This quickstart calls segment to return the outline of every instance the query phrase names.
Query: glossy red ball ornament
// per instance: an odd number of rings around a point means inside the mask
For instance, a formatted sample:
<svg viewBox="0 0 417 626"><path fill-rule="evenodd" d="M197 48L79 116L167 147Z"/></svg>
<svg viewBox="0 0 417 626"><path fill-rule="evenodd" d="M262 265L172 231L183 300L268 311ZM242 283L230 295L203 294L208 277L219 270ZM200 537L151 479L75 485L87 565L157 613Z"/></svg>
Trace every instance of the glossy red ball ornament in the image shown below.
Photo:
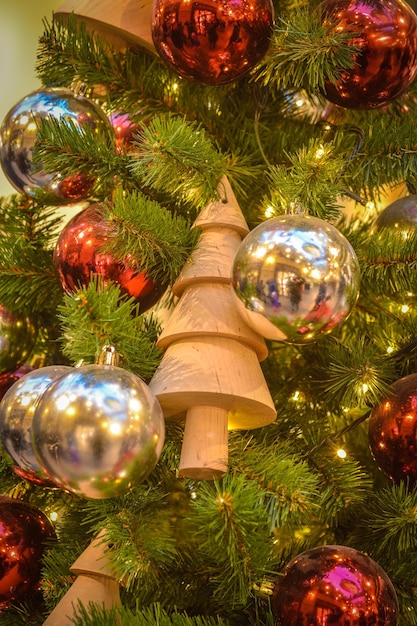
<svg viewBox="0 0 417 626"><path fill-rule="evenodd" d="M392 583L382 568L368 556L352 548L338 545L329 545L311 549L302 553L289 562L274 588L271 599L271 606L274 617L283 626L325 626L333 624L347 625L376 624L383 626L395 626L397 622L398 600Z"/></svg>
<svg viewBox="0 0 417 626"><path fill-rule="evenodd" d="M174 4L168 0L155 0L153 5L152 24L152 36L156 50L169 67L184 78L209 85L218 85L234 81L251 71L267 52L272 34L273 20L273 6L271 0L255 0L251 3L244 0L225 0L221 3L210 1L203 3L181 0Z"/></svg>
<svg viewBox="0 0 417 626"><path fill-rule="evenodd" d="M120 286L121 293L134 298L140 305L141 314L152 306L161 298L167 286L155 281L147 272L140 269L139 262L135 263L129 259L125 262L116 261L111 254L102 252L102 247L112 236L110 224L104 219L102 209L99 204L92 204L73 217L66 225L58 238L54 253L54 263L57 269L63 288L68 292L73 292L82 286L87 287L92 277L99 276L105 284L111 282Z"/></svg>
<svg viewBox="0 0 417 626"><path fill-rule="evenodd" d="M406 91L417 75L417 17L407 3L400 0L324 0L321 4L323 23L328 25L330 30L336 33L352 33L350 45L358 47L359 51L354 53L354 64L352 68L344 71L336 82L327 81L324 89L326 98L331 102L345 108L358 109L369 109L381 106L393 100Z"/></svg>
<svg viewBox="0 0 417 626"><path fill-rule="evenodd" d="M24 600L30 594L38 592L40 588L42 561L46 541L55 538L54 529L46 516L39 509L25 502L5 496L0 496L0 610L9 606L12 602Z"/></svg>
<svg viewBox="0 0 417 626"><path fill-rule="evenodd" d="M369 446L373 457L378 466L388 478L397 484L401 481L407 481L411 489L416 484L417 478L417 374L411 374L400 379L392 384L392 393L381 401L381 403L372 410L368 425Z"/></svg>

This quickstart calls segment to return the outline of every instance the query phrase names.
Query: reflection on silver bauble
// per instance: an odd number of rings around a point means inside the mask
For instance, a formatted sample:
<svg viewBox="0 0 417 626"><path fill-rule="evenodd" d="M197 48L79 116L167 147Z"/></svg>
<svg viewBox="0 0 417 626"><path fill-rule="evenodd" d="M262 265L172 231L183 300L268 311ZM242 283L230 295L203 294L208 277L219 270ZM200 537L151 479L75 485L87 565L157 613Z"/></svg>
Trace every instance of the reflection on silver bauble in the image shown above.
<svg viewBox="0 0 417 626"><path fill-rule="evenodd" d="M135 484L142 482L151 472L156 465L162 450L165 434L165 425L160 405L145 383L135 375L121 368L110 365L93 364L77 368L59 378L44 393L36 410L33 421L33 443L35 452L42 468L52 480L62 488L83 497L95 499L111 498L123 494Z"/></svg>
<svg viewBox="0 0 417 626"><path fill-rule="evenodd" d="M0 404L0 438L2 446L9 453L13 460L17 464L16 473L27 480L38 484L49 485L50 481L40 467L33 449L31 437L34 413L42 396L51 383L67 372L72 371L70 366L49 366L31 371L13 384L5 394Z"/></svg>
<svg viewBox="0 0 417 626"><path fill-rule="evenodd" d="M28 95L16 104L7 114L0 129L0 163L6 177L17 191L33 196L38 188L50 194L59 202L77 202L88 198L95 180L91 175L77 172L64 178L58 174L49 174L39 169L33 162L33 153L41 120L48 118L63 122L71 120L77 129L87 126L95 131L106 128L112 129L108 118L98 105L83 96L74 94L71 90L62 88L44 88Z"/></svg>
<svg viewBox="0 0 417 626"><path fill-rule="evenodd" d="M360 276L358 260L352 247L345 237L332 225L316 217L294 214L269 219L255 228L243 241L236 256L233 269L233 285L239 311L248 325L265 338L272 340L298 344L314 340L320 334L329 332L346 319L356 302L359 291Z"/></svg>

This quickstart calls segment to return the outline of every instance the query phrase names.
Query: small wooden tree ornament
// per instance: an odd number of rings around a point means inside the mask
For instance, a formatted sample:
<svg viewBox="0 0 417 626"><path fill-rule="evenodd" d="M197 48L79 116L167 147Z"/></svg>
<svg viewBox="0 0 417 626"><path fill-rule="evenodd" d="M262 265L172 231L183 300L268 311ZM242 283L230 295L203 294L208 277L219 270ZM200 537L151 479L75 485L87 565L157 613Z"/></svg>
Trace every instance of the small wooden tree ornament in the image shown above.
<svg viewBox="0 0 417 626"><path fill-rule="evenodd" d="M156 54L151 33L151 20L152 0L111 0L65 0L53 14L57 17L65 19L72 13L84 23L89 31L93 31L102 36L116 49L123 49L129 46L137 46L144 47Z"/></svg>
<svg viewBox="0 0 417 626"><path fill-rule="evenodd" d="M150 384L150 388L157 397L167 419L186 421L179 471L182 476L201 479L220 478L228 469L228 429L256 429L275 421L276 411L259 363L268 354L264 340L247 326L238 313L233 300L231 281L234 258L242 239L249 231L229 182L224 178L219 188L225 200L211 203L200 214L194 225L202 230L198 245L173 287L173 291L179 300L160 337L158 345L166 350L164 356Z"/></svg>
<svg viewBox="0 0 417 626"><path fill-rule="evenodd" d="M107 609L120 605L119 584L113 577L106 554L107 549L103 539L103 533L100 533L80 556L70 569L77 577L72 586L45 621L43 626L73 626L73 619L76 614L79 603L86 607L92 603L100 605Z"/></svg>

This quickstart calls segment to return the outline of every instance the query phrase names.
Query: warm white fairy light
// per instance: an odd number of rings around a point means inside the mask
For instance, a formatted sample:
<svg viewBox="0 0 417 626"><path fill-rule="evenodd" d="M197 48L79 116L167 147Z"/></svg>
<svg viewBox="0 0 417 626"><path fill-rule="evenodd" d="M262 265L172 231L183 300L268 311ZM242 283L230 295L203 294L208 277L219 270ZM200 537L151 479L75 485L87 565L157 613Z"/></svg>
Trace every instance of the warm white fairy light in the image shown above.
<svg viewBox="0 0 417 626"><path fill-rule="evenodd" d="M274 213L275 213L274 209L271 205L266 208L264 213L265 217L265 218L269 218L273 217Z"/></svg>
<svg viewBox="0 0 417 626"><path fill-rule="evenodd" d="M336 453L339 458L343 459L347 457L347 454L345 450L341 448L337 450L337 453Z"/></svg>
<svg viewBox="0 0 417 626"><path fill-rule="evenodd" d="M409 306L406 304L405 304L401 306L401 312L403 313L407 313L409 310Z"/></svg>
<svg viewBox="0 0 417 626"><path fill-rule="evenodd" d="M54 511L54 512L51 513L49 517L52 522L56 522L58 518L58 513Z"/></svg>

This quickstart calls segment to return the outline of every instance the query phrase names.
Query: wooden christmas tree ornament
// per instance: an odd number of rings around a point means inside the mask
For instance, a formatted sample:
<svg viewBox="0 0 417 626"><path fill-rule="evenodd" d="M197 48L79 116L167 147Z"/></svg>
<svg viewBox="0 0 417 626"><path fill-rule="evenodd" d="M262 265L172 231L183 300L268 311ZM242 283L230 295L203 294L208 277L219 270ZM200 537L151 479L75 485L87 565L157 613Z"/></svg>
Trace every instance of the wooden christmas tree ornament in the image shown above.
<svg viewBox="0 0 417 626"><path fill-rule="evenodd" d="M73 626L78 607L80 603L85 607L92 603L100 605L107 609L120 606L119 584L114 578L109 566L109 562L106 555L107 548L103 540L104 533L100 533L80 556L70 569L77 577L72 586L45 621L43 626Z"/></svg>
<svg viewBox="0 0 417 626"><path fill-rule="evenodd" d="M198 245L173 287L173 291L179 300L157 343L166 351L149 387L160 401L166 419L186 421L179 471L181 476L200 479L220 478L228 469L228 430L260 428L275 420L276 411L259 363L268 356L264 340L247 326L237 312L232 296L231 276L234 259L242 239L249 231L229 183L225 178L218 189L225 200L211 203L200 214L194 225L202 230Z"/></svg>
<svg viewBox="0 0 417 626"><path fill-rule="evenodd" d="M152 0L119 0L115 2L111 0L65 0L54 13L55 17L66 19L71 13L86 24L87 30L92 31L105 38L115 49L123 49L127 46L138 46L147 48L156 54L151 33L151 22Z"/></svg>

